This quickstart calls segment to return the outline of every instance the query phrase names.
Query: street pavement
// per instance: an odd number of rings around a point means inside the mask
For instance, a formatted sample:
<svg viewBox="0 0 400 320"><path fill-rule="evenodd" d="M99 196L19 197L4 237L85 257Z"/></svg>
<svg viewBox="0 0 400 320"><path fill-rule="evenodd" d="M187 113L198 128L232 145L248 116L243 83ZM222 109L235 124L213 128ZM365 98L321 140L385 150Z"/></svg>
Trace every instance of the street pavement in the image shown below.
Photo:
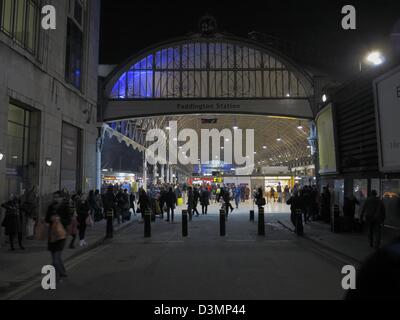
<svg viewBox="0 0 400 320"><path fill-rule="evenodd" d="M219 207L215 204L210 207L210 213L206 216L193 217L193 221L189 223L189 237L182 238L181 215L181 207L177 211L175 223L169 223L158 218L152 225L152 238L144 238L143 233L144 225L137 220L116 235L113 239L65 263L69 276L52 291L45 291L40 288L40 278L35 279L23 289L8 297L12 299L46 299L50 300L67 299L97 299L108 300L119 299L150 300L234 300L239 299L252 300L275 299L342 299L345 293L341 287L342 276L341 271L343 266L352 262L347 258L304 238L297 237L279 222L289 220L288 206L281 204L266 205L266 237L257 237L257 222L249 222L249 210L254 207L247 204L230 214L226 226L226 237L219 237Z"/></svg>

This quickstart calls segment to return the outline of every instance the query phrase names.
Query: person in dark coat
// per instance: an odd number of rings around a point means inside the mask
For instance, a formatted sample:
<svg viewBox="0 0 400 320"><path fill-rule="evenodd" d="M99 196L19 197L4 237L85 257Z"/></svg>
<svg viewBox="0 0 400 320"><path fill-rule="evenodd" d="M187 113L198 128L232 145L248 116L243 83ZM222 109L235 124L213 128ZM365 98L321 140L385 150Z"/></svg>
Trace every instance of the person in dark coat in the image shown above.
<svg viewBox="0 0 400 320"><path fill-rule="evenodd" d="M191 221L192 219L194 204L194 196L193 189L192 187L188 187L188 191L187 196L188 200L187 201L187 208L189 216L189 220Z"/></svg>
<svg viewBox="0 0 400 320"><path fill-rule="evenodd" d="M256 193L255 196L255 202L258 207L259 208L265 206L266 203L263 191L261 187L259 188L258 188Z"/></svg>
<svg viewBox="0 0 400 320"><path fill-rule="evenodd" d="M193 213L196 212L196 215L199 216L199 213L197 209L198 201L199 203L200 194L197 188L195 187L193 191Z"/></svg>
<svg viewBox="0 0 400 320"><path fill-rule="evenodd" d="M223 200L223 209L225 209L226 217L228 217L229 213L229 208L231 213L232 213L234 209L230 201L231 199L229 190L225 187L221 189L221 194L220 196Z"/></svg>
<svg viewBox="0 0 400 320"><path fill-rule="evenodd" d="M107 219L106 234L106 238L112 238L113 236L113 222L114 218L113 216L116 209L117 201L115 196L114 191L112 186L109 186L105 194L103 195L102 200L103 205L106 219Z"/></svg>
<svg viewBox="0 0 400 320"><path fill-rule="evenodd" d="M203 188L200 194L200 202L202 209L202 213L203 215L207 215L208 211L208 207L210 204L210 194L207 188Z"/></svg>
<svg viewBox="0 0 400 320"><path fill-rule="evenodd" d="M305 209L303 200L300 195L300 193L299 191L295 191L292 196L286 201L287 205L290 205L291 214L290 218L292 223L295 227L296 228L297 227L296 220L296 215L298 211L304 212Z"/></svg>
<svg viewBox="0 0 400 320"><path fill-rule="evenodd" d="M25 249L22 244L22 233L23 217L20 210L19 205L18 199L15 198L3 204L0 206L6 210L6 214L4 219L2 225L5 229L5 234L9 236L10 246L10 250L13 251L15 250L14 245L14 239L16 235L18 237L18 241L19 247L23 250Z"/></svg>
<svg viewBox="0 0 400 320"><path fill-rule="evenodd" d="M168 192L165 195L165 201L167 208L167 219L166 221L170 222L170 216L172 223L174 220L174 211L177 200L176 195L172 188L173 187L170 187Z"/></svg>
<svg viewBox="0 0 400 320"><path fill-rule="evenodd" d="M85 238L87 226L86 222L89 216L89 213L91 208L87 200L85 200L82 193L78 191L78 193L74 199L75 203L76 210L78 217L78 221L79 225L78 226L80 243L78 244L82 247L87 245L86 239Z"/></svg>
<svg viewBox="0 0 400 320"><path fill-rule="evenodd" d="M87 201L89 208L89 214L92 216L93 220L98 209L97 207L96 198L95 194L93 190L90 190L88 196Z"/></svg>
<svg viewBox="0 0 400 320"><path fill-rule="evenodd" d="M344 197L343 211L345 219L346 227L348 231L354 231L355 221L354 221L356 205L359 205L359 201L355 198L353 194Z"/></svg>
<svg viewBox="0 0 400 320"><path fill-rule="evenodd" d="M329 223L331 218L331 195L328 186L323 188L323 191L321 195L321 214L322 218L325 222Z"/></svg>
<svg viewBox="0 0 400 320"><path fill-rule="evenodd" d="M132 191L129 196L130 207L133 211L133 212L136 216L135 205L136 197L133 191Z"/></svg>
<svg viewBox="0 0 400 320"><path fill-rule="evenodd" d="M372 189L370 197L368 197L363 206L360 218L362 222L364 218L369 230L368 235L370 246L376 249L379 249L381 240L381 228L383 224L386 217L385 207L383 201L377 196L377 192Z"/></svg>
<svg viewBox="0 0 400 320"><path fill-rule="evenodd" d="M151 210L150 201L150 200L146 192L143 188L140 188L139 193L138 206L140 209L141 214L143 220L145 212L149 211Z"/></svg>

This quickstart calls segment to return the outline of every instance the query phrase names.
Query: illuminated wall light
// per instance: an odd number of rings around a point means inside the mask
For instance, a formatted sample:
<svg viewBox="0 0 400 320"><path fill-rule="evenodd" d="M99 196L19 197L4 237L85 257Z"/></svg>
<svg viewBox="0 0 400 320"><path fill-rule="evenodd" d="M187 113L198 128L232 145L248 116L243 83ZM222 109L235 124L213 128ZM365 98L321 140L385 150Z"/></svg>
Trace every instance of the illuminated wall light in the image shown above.
<svg viewBox="0 0 400 320"><path fill-rule="evenodd" d="M51 167L53 163L52 159L51 158L47 158L45 162L47 167Z"/></svg>
<svg viewBox="0 0 400 320"><path fill-rule="evenodd" d="M0 161L2 161L4 157L4 155L1 151L0 153Z"/></svg>
<svg viewBox="0 0 400 320"><path fill-rule="evenodd" d="M326 103L325 102L327 101L327 95L325 94L323 94L322 98L322 102Z"/></svg>

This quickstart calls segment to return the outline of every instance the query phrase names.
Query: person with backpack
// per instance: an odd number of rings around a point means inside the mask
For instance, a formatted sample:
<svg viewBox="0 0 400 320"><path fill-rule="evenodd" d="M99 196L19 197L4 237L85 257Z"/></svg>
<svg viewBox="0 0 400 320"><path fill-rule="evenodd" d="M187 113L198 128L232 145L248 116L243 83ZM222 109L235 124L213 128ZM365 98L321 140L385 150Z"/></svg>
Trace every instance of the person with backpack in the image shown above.
<svg viewBox="0 0 400 320"><path fill-rule="evenodd" d="M383 202L377 195L376 190L372 190L370 195L365 202L360 215L360 221L365 221L368 227L368 236L370 247L377 249L379 249L381 241L381 228L383 224L386 217L385 207Z"/></svg>

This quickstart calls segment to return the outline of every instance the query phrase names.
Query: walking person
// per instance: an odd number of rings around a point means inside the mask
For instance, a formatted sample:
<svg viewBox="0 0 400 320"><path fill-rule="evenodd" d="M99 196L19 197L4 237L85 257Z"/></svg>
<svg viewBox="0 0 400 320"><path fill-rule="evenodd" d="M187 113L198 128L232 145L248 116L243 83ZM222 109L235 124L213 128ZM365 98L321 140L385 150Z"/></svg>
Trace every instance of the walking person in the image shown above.
<svg viewBox="0 0 400 320"><path fill-rule="evenodd" d="M202 209L202 213L203 215L207 215L208 211L208 207L210 204L210 192L206 189L208 188L203 188L200 194L200 202Z"/></svg>
<svg viewBox="0 0 400 320"><path fill-rule="evenodd" d="M198 217L199 215L199 211L198 213L197 207L200 197L200 193L196 187L195 187L193 191L193 213L196 212L196 216Z"/></svg>
<svg viewBox="0 0 400 320"><path fill-rule="evenodd" d="M331 218L331 196L328 185L327 186L323 188L323 191L321 195L321 215L324 222L329 223Z"/></svg>
<svg viewBox="0 0 400 320"><path fill-rule="evenodd" d="M97 222L98 222L104 219L104 211L102 198L99 190L96 190L95 193L95 201L96 205L94 221Z"/></svg>
<svg viewBox="0 0 400 320"><path fill-rule="evenodd" d="M370 247L375 249L379 249L381 241L381 228L383 224L386 217L385 207L383 202L377 195L376 190L372 190L370 195L365 202L361 212L360 220L365 221L368 227L368 235Z"/></svg>
<svg viewBox="0 0 400 320"><path fill-rule="evenodd" d="M62 277L67 277L67 273L62 260L62 252L65 246L67 234L65 230L66 230L70 223L70 217L69 206L66 204L61 192L59 191L53 194L53 202L49 207L47 212L45 221L49 224L49 228L48 249L51 253L52 259L52 263L56 271L56 277L57 281L60 281Z"/></svg>
<svg viewBox="0 0 400 320"><path fill-rule="evenodd" d="M176 195L172 188L171 186L165 196L165 201L167 208L167 220L165 221L169 222L171 218L172 223L174 220L174 213L175 207L177 200Z"/></svg>
<svg viewBox="0 0 400 320"><path fill-rule="evenodd" d="M104 208L105 215L107 220L106 229L106 238L108 239L113 237L113 227L114 215L113 217L116 207L116 199L113 188L112 186L109 186L106 192L102 198L102 201Z"/></svg>
<svg viewBox="0 0 400 320"><path fill-rule="evenodd" d="M258 207L259 208L264 207L266 204L266 202L262 188L260 188L262 187L258 188L256 193L255 196L255 203Z"/></svg>
<svg viewBox="0 0 400 320"><path fill-rule="evenodd" d="M17 236L20 249L25 250L24 246L22 244L22 235L23 217L19 208L18 198L14 197L10 200L0 206L6 210L6 214L1 226L5 228L5 234L9 236L10 247L10 251L15 251L14 244L14 238Z"/></svg>
<svg viewBox="0 0 400 320"><path fill-rule="evenodd" d="M235 187L233 193L234 193L234 197L235 201L236 209L239 209L239 205L241 198L241 191L239 187Z"/></svg>
<svg viewBox="0 0 400 320"><path fill-rule="evenodd" d="M86 246L87 244L85 237L86 235L87 224L87 220L89 217L90 207L87 200L85 200L83 194L79 191L75 198L75 203L79 226L78 224L79 236L79 246Z"/></svg>
<svg viewBox="0 0 400 320"><path fill-rule="evenodd" d="M38 209L37 211L38 203L38 198L35 186L34 186L24 194L21 204L21 212L25 218L26 226L26 237L29 241L34 239L34 232L35 226L38 221Z"/></svg>
<svg viewBox="0 0 400 320"><path fill-rule="evenodd" d="M136 197L134 192L132 190L129 196L130 208L130 210L131 208L134 214L135 215L136 215L135 206Z"/></svg>
<svg viewBox="0 0 400 320"><path fill-rule="evenodd" d="M194 197L193 188L191 187L188 188L187 199L187 208L189 216L189 221L193 220L192 219L194 204Z"/></svg>
<svg viewBox="0 0 400 320"><path fill-rule="evenodd" d="M230 201L231 199L230 193L228 189L225 187L221 189L221 195L223 202L223 207L222 207L225 211L226 217L227 219L229 214L229 210L230 208L230 213L232 213L234 209Z"/></svg>
<svg viewBox="0 0 400 320"><path fill-rule="evenodd" d="M96 211L97 211L97 207L95 194L93 190L90 190L88 196L87 201L89 209L89 213L93 220L94 220Z"/></svg>
<svg viewBox="0 0 400 320"><path fill-rule="evenodd" d="M69 199L69 208L71 219L71 224L69 225L67 230L69 235L72 237L69 247L70 249L74 249L75 247L75 243L78 233L78 225L79 225L77 212L76 210L75 203L74 199Z"/></svg>
<svg viewBox="0 0 400 320"><path fill-rule="evenodd" d="M144 219L144 216L145 212L150 211L151 207L150 206L150 200L146 192L143 188L140 188L139 193L139 197L138 202L137 204L140 209L142 219Z"/></svg>
<svg viewBox="0 0 400 320"><path fill-rule="evenodd" d="M296 190L297 191L294 191L292 196L286 201L287 205L290 205L291 214L290 219L295 228L295 232L301 234L303 231L302 217L304 212L304 205L303 200L300 195L300 191Z"/></svg>
<svg viewBox="0 0 400 320"><path fill-rule="evenodd" d="M356 205L359 205L359 202L352 193L344 197L343 212L344 213L346 229L352 233L355 229L355 215Z"/></svg>

